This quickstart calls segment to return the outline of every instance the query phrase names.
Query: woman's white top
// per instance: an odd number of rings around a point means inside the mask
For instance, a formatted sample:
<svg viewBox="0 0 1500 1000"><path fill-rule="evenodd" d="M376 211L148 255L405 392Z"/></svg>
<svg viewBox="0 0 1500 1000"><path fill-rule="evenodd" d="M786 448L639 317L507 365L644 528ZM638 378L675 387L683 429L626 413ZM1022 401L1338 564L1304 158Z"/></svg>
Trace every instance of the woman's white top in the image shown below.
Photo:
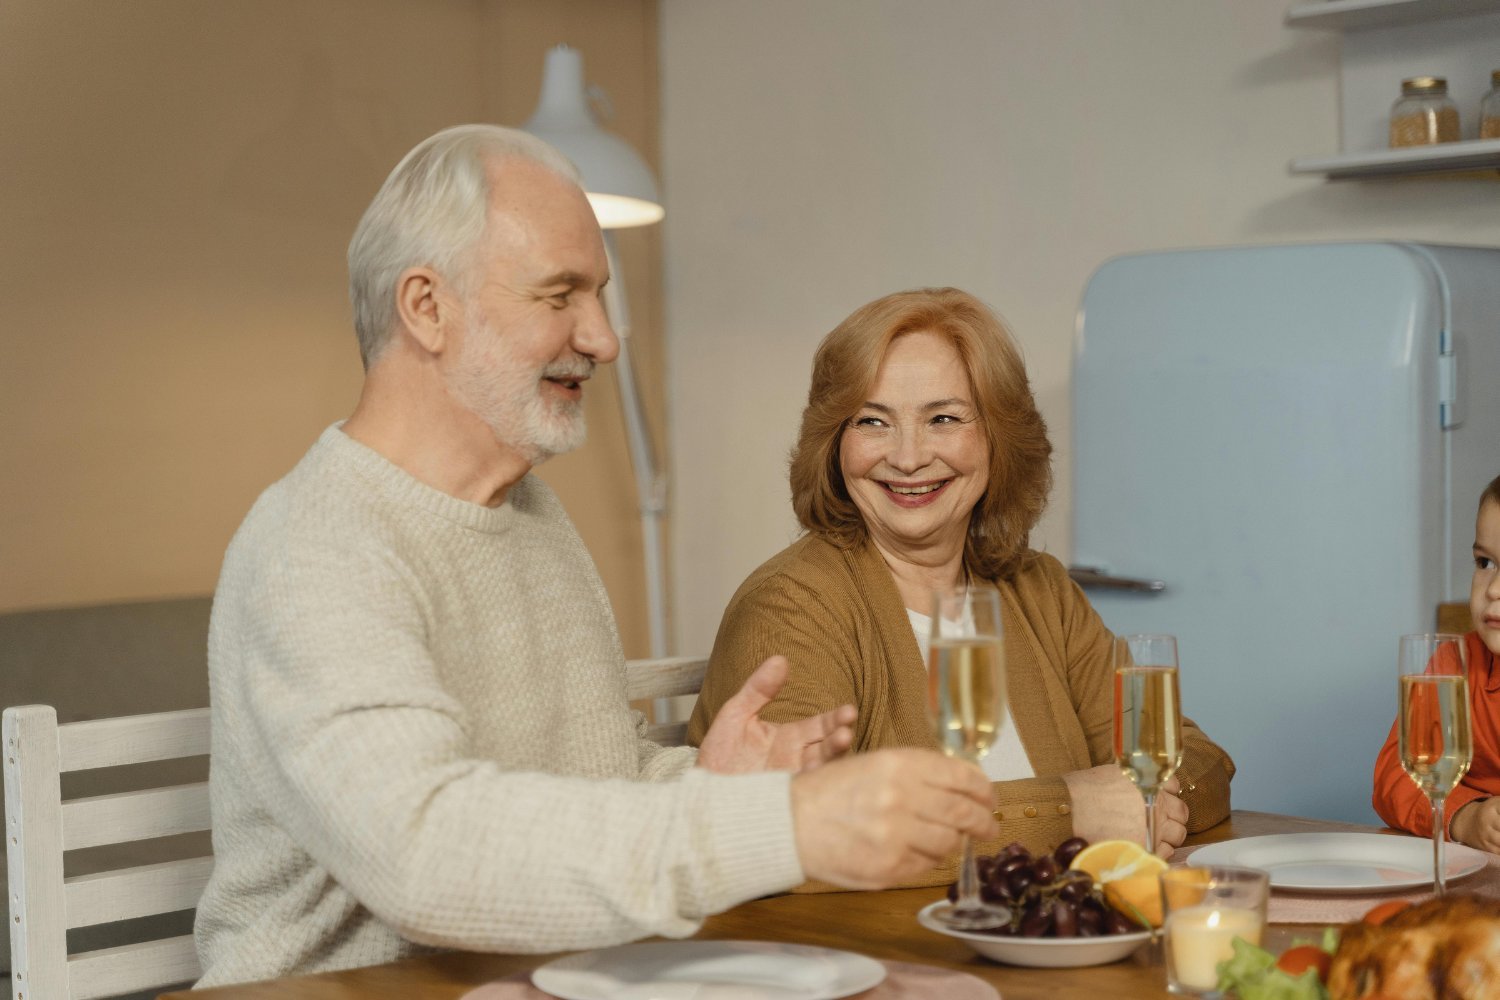
<svg viewBox="0 0 1500 1000"><path fill-rule="evenodd" d="M980 765L985 774L993 781L1000 781L1035 777L1035 773L1014 726L1007 700L1000 730L994 746L980 760ZM931 618L908 608L907 613L919 647L924 665L929 664ZM945 635L949 623L945 621ZM952 623L956 629L958 623Z"/></svg>

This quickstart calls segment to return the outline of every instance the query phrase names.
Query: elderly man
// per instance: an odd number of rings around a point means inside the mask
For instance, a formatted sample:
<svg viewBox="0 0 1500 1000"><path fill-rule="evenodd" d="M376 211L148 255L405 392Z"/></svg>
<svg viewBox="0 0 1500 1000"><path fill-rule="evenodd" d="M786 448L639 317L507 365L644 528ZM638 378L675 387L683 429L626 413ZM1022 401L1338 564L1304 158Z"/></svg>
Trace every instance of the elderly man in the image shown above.
<svg viewBox="0 0 1500 1000"><path fill-rule="evenodd" d="M785 660L769 659L714 724L698 752L648 743L625 700L623 661L610 608L589 556L556 499L530 468L582 442L581 392L597 364L613 360L619 347L599 301L608 274L601 234L569 163L524 132L468 125L432 136L398 164L368 209L350 245L351 292L366 381L353 415L325 431L297 467L260 497L229 547L216 595L210 635L215 869L199 908L196 931L207 985L384 962L428 946L531 952L606 945L650 934L689 935L706 915L812 877L855 888L887 885L923 870L957 847L961 834L994 835L987 784L977 769L927 753L901 750L832 761L849 745L852 707L778 728L756 718L785 676Z"/></svg>

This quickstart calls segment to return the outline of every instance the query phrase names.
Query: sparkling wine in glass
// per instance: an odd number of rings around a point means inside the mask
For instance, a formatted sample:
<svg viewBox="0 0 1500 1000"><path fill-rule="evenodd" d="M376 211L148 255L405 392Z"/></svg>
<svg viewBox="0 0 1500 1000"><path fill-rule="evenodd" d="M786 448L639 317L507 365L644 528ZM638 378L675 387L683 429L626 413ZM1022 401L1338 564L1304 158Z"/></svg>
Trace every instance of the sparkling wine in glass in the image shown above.
<svg viewBox="0 0 1500 1000"><path fill-rule="evenodd" d="M1005 680L999 593L991 586L971 586L935 592L929 648L928 705L938 744L944 753L975 763L990 749L996 738L1005 713ZM973 844L965 836L956 901L934 910L934 916L954 929L979 930L994 928L1010 922L1010 909L981 900Z"/></svg>
<svg viewBox="0 0 1500 1000"><path fill-rule="evenodd" d="M1450 634L1424 634L1400 636L1398 658L1399 690L1398 744L1402 766L1432 804L1434 891L1440 897L1446 890L1444 855L1444 801L1469 769L1473 751L1469 692L1463 637Z"/></svg>
<svg viewBox="0 0 1500 1000"><path fill-rule="evenodd" d="M1114 755L1123 773L1139 788L1145 801L1147 851L1156 851L1155 799L1162 785L1174 774L1182 758L1181 720L1176 641L1173 636L1157 634L1118 635L1114 643Z"/></svg>

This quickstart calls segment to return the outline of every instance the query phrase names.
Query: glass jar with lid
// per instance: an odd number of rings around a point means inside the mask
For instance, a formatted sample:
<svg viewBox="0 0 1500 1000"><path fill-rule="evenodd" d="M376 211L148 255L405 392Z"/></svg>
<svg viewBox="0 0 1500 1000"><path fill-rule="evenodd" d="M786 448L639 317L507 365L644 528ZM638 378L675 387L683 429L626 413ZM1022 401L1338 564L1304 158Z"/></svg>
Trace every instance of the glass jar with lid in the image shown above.
<svg viewBox="0 0 1500 1000"><path fill-rule="evenodd" d="M1402 80L1402 96L1392 107L1390 118L1389 144L1392 148L1416 146L1458 141L1460 137L1458 108L1447 93L1447 80L1440 77L1422 76Z"/></svg>
<svg viewBox="0 0 1500 1000"><path fill-rule="evenodd" d="M1500 68L1491 73L1491 88L1484 97L1481 104L1480 139L1500 139Z"/></svg>

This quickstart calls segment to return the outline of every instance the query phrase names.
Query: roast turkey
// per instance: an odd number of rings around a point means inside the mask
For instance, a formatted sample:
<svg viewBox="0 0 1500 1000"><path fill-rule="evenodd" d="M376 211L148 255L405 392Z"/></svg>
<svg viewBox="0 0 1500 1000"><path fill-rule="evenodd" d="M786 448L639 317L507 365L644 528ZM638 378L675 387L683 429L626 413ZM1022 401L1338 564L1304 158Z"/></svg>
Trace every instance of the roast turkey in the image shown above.
<svg viewBox="0 0 1500 1000"><path fill-rule="evenodd" d="M1332 960L1327 985L1331 1000L1495 1000L1500 997L1500 900L1465 894L1454 894L1411 906L1379 925L1353 924L1343 928L1338 949Z"/></svg>

